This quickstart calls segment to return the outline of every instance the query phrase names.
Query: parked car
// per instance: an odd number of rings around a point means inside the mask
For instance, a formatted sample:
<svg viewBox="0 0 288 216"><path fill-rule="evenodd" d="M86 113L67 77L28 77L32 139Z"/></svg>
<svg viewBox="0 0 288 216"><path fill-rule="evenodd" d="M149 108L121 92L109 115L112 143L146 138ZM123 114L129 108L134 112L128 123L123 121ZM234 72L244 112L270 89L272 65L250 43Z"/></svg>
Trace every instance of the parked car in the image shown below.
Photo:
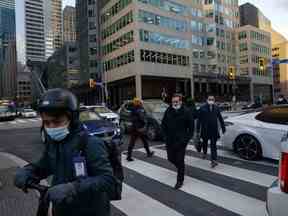
<svg viewBox="0 0 288 216"><path fill-rule="evenodd" d="M169 105L160 100L144 100L143 103L144 109L146 113L147 117L147 124L146 133L149 140L155 140L161 138L162 138L161 127L161 123L164 116L164 114ZM120 127L121 129L124 133L128 131L132 124L131 117L131 115L132 101L127 101L120 107L119 111L120 117Z"/></svg>
<svg viewBox="0 0 288 216"><path fill-rule="evenodd" d="M92 111L88 109L81 109L79 118L80 120L83 124L83 126L87 131L90 136L96 136L100 138L105 141L110 142L112 141L120 145L122 144L122 137L120 131L120 130L116 125L109 121L103 118L93 111ZM41 129L41 138L44 143L46 140L46 136L47 136L43 127Z"/></svg>
<svg viewBox="0 0 288 216"><path fill-rule="evenodd" d="M227 118L225 121L225 123L227 130L225 134L222 138L223 145L234 150L240 157L249 160L256 160L264 157L278 160L280 155L281 137L283 137L283 134L288 131L288 106L287 105L283 106L274 106L268 107L264 109L233 117Z"/></svg>
<svg viewBox="0 0 288 216"><path fill-rule="evenodd" d="M23 111L21 113L21 117L26 118L33 118L37 117L37 112L32 109L23 109Z"/></svg>
<svg viewBox="0 0 288 216"><path fill-rule="evenodd" d="M287 214L287 209L286 209L288 202L288 132L283 136L282 140L281 149L281 157L279 163L279 179L274 182L270 187L267 192L267 211L269 216L286 216Z"/></svg>
<svg viewBox="0 0 288 216"><path fill-rule="evenodd" d="M102 117L112 122L118 126L119 126L119 121L120 119L118 114L113 112L113 111L106 107L107 106L101 105L95 105L93 106L82 106L82 107L93 111L97 113Z"/></svg>

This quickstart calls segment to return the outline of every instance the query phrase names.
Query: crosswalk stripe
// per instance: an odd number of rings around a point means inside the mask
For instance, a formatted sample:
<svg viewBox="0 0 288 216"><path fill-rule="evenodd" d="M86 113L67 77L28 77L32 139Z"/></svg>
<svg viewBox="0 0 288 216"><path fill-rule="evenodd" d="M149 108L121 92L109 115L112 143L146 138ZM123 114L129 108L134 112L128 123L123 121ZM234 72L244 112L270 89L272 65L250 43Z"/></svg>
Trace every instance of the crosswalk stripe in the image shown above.
<svg viewBox="0 0 288 216"><path fill-rule="evenodd" d="M15 121L10 121L7 123L15 125L16 124L18 123Z"/></svg>
<svg viewBox="0 0 288 216"><path fill-rule="evenodd" d="M34 119L27 119L27 121L34 122L38 122L40 120Z"/></svg>
<svg viewBox="0 0 288 216"><path fill-rule="evenodd" d="M185 164L186 164L190 166L198 168L215 173L234 178L266 187L270 186L272 182L276 180L276 177L274 176L269 175L236 167L220 163L219 162L219 166L214 169L211 169L208 161L193 157L189 156L185 156ZM166 151L154 148L153 149L155 155L161 158L166 159L167 155ZM144 149L140 149L139 151L144 152Z"/></svg>
<svg viewBox="0 0 288 216"><path fill-rule="evenodd" d="M200 198L221 207L229 210L238 214L248 216L261 216L265 215L265 203L256 199L234 192L228 190L190 177L185 176L185 183L181 190L187 193ZM129 163L123 160L123 166L157 181L163 184L171 186L175 183L176 177L176 173L167 169L157 166L151 164L140 160L136 160L132 163Z"/></svg>
<svg viewBox="0 0 288 216"><path fill-rule="evenodd" d="M27 121L19 119L15 120L17 123L26 123Z"/></svg>
<svg viewBox="0 0 288 216"><path fill-rule="evenodd" d="M157 201L142 193L133 188L126 184L123 184L122 200L113 202L112 204L120 210L124 212L128 215L135 215L140 216L155 215L156 212L158 214L156 215L175 216L179 216L183 215L174 210Z"/></svg>
<svg viewBox="0 0 288 216"><path fill-rule="evenodd" d="M218 156L220 156L233 159L240 161L247 162L247 161L237 156L231 154L231 152L223 150L219 150L218 148L217 152ZM254 164L265 165L265 166L269 166L277 168L278 166L279 165L274 164L261 161L253 161ZM190 150L196 152L195 146L193 145L188 145L187 148L187 150Z"/></svg>

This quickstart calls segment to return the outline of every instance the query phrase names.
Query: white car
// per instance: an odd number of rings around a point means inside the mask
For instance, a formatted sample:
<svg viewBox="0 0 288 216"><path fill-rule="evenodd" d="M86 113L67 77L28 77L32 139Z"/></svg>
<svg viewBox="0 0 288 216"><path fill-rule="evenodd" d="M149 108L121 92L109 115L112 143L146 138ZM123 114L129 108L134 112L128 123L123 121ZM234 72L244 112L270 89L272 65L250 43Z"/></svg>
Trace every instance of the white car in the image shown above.
<svg viewBox="0 0 288 216"><path fill-rule="evenodd" d="M119 116L117 113L115 113L111 110L105 106L103 105L95 105L93 106L82 106L85 108L93 111L100 115L101 117L108 120L112 122L117 126L119 126L120 117Z"/></svg>
<svg viewBox="0 0 288 216"><path fill-rule="evenodd" d="M21 114L23 116L21 117L28 118L33 118L37 117L37 115L36 111L35 111L32 109L24 109Z"/></svg>
<svg viewBox="0 0 288 216"><path fill-rule="evenodd" d="M279 160L281 149L281 139L288 130L288 105L282 106L274 106L263 109L261 111L257 111L225 119L225 123L227 131L221 140L224 146L234 150L240 157L249 160L254 160L259 159L262 157Z"/></svg>
<svg viewBox="0 0 288 216"><path fill-rule="evenodd" d="M279 163L280 171L279 176L279 180L275 181L270 187L267 192L267 211L269 215L270 216L286 216L287 214L288 194L288 132L283 136L282 141L282 143L281 148L282 146L281 158Z"/></svg>

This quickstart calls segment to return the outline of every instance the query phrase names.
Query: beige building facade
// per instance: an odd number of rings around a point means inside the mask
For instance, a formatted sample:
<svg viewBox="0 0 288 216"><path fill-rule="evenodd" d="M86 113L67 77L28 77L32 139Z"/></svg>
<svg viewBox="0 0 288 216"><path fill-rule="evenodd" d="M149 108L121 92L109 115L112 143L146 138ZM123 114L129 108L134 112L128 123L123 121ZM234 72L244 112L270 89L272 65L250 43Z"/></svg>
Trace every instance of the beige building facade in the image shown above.
<svg viewBox="0 0 288 216"><path fill-rule="evenodd" d="M241 27L237 29L237 45L239 52L239 76L246 76L251 78L250 89L250 98L253 102L256 98L260 98L264 102L271 102L273 95L272 96L273 82L273 77L271 64L272 60L271 33L267 32L253 26L247 25ZM263 58L265 65L264 69L259 67L259 62Z"/></svg>

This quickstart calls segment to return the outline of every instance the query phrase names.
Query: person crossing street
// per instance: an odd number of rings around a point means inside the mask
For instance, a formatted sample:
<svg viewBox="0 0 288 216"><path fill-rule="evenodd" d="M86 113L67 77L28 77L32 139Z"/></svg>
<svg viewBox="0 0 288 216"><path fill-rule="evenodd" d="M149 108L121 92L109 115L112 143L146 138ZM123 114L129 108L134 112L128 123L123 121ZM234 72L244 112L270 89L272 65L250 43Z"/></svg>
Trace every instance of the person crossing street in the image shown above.
<svg viewBox="0 0 288 216"><path fill-rule="evenodd" d="M147 157L152 157L154 153L150 151L149 146L145 132L146 128L146 116L142 101L138 98L134 98L133 102L133 106L131 110L132 126L130 132L130 141L128 146L127 161L131 161L130 162L134 160L132 157L132 152L134 148L136 142L138 138L140 138L144 145L147 155Z"/></svg>
<svg viewBox="0 0 288 216"><path fill-rule="evenodd" d="M217 141L220 137L219 128L218 126L219 122L222 129L223 135L226 131L224 121L220 112L220 110L216 104L215 106L215 98L213 95L209 95L207 101L207 103L201 107L198 113L197 133L197 137L202 138L203 140L202 144L203 154L203 159L205 159L207 154L208 142L210 139L211 155L211 167L213 168L218 165L217 160L217 144L216 146Z"/></svg>
<svg viewBox="0 0 288 216"><path fill-rule="evenodd" d="M188 143L192 137L194 132L194 123L193 116L190 111L185 108L182 104L182 96L178 94L174 94L172 98L172 105L165 111L164 117L162 121L162 130L164 134L166 143L166 147L168 159L177 169L177 181L174 187L175 189L179 189L183 186L185 173L185 158L186 148Z"/></svg>

